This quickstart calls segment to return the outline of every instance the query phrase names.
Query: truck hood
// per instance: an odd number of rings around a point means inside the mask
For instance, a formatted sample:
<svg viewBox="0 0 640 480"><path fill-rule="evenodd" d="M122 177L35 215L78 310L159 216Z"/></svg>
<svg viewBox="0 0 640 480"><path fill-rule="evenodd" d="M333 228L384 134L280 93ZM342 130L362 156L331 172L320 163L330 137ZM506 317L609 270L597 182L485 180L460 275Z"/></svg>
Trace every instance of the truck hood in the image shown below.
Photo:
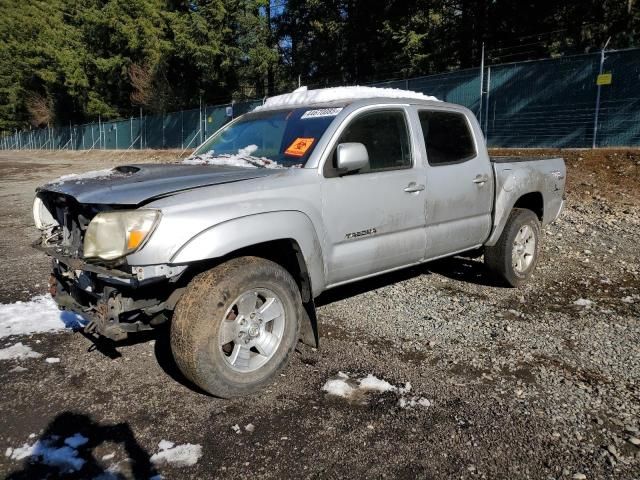
<svg viewBox="0 0 640 480"><path fill-rule="evenodd" d="M75 198L78 203L135 205L175 193L196 188L257 178L282 172L278 169L234 167L207 165L159 164L137 164L116 167L112 169L64 176L37 189L38 192L45 191L61 193Z"/></svg>

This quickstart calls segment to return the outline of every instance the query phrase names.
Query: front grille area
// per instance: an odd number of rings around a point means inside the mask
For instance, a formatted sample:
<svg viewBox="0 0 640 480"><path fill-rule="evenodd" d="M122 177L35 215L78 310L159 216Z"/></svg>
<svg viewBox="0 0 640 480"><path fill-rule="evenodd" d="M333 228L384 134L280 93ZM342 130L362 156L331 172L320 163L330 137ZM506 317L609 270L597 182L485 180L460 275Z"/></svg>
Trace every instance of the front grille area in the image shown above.
<svg viewBox="0 0 640 480"><path fill-rule="evenodd" d="M39 196L48 210L56 221L58 225L43 233L42 246L47 247L55 247L60 254L73 258L81 258L85 232L91 219L98 213L98 209L93 206L80 205L72 197L52 192L39 192Z"/></svg>

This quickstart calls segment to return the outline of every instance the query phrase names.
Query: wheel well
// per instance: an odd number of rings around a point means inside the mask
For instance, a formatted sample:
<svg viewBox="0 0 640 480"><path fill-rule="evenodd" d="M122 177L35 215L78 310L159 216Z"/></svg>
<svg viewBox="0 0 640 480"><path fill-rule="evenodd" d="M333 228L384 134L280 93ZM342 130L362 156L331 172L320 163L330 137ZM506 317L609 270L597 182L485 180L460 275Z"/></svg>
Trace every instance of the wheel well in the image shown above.
<svg viewBox="0 0 640 480"><path fill-rule="evenodd" d="M306 264L300 248L297 242L292 239L280 239L257 244L234 251L227 255L223 260L230 258L242 256L254 256L267 259L279 264L289 272L299 286L303 302L309 301L311 294L311 287Z"/></svg>
<svg viewBox="0 0 640 480"><path fill-rule="evenodd" d="M531 192L520 197L516 202L513 208L517 208L526 209L533 211L541 222L543 220L544 208L544 204L542 194L539 192Z"/></svg>
<svg viewBox="0 0 640 480"><path fill-rule="evenodd" d="M222 258L216 259L216 263L220 263L232 258L243 256L254 256L271 260L286 269L292 276L298 285L300 292L306 318L302 319L301 332L301 339L303 343L313 347L319 347L319 340L318 325L312 291L310 277L302 251L298 243L293 239L280 239L257 244L234 251Z"/></svg>

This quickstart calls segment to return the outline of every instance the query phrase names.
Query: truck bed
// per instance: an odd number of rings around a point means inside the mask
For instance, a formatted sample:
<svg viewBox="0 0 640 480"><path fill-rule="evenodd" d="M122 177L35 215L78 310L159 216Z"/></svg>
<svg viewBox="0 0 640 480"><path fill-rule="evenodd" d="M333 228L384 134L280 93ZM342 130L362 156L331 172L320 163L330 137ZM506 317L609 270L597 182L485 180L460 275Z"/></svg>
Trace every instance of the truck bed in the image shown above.
<svg viewBox="0 0 640 480"><path fill-rule="evenodd" d="M562 157L529 157L499 156L490 158L494 172L495 185L494 214L494 225L493 232L486 245L492 245L496 242L517 200L526 195L539 196L541 203L541 222L544 226L556 219L562 209L565 184L566 168ZM533 202L537 201L534 197Z"/></svg>

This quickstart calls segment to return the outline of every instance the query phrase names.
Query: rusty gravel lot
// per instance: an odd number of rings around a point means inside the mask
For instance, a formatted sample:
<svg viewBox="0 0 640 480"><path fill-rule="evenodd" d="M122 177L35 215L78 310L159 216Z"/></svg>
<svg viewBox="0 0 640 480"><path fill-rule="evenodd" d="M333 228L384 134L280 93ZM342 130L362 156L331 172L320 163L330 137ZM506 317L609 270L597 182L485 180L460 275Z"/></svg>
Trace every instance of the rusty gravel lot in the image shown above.
<svg viewBox="0 0 640 480"><path fill-rule="evenodd" d="M80 333L41 334L0 339L0 348L21 341L48 357L60 357L60 363L48 364L38 358L20 362L27 370L13 373L14 361L0 361L0 474L9 478L149 478L159 473L165 478L524 478L640 478L640 448L634 443L640 436L640 267L638 248L640 237L640 150L499 151L500 154L564 155L569 170L568 199L561 220L545 229L543 257L532 282L520 289L507 289L497 285L478 259L454 258L331 291L319 300L320 350L300 345L290 365L278 382L257 396L231 400L213 399L189 385L174 367L165 330L118 345L94 345ZM0 256L5 277L0 284L0 303L11 303L45 292L49 261L28 246L36 235L30 211L34 188L51 178L136 161L169 161L177 152L0 152ZM71 435L78 432L91 439L82 454L87 463L81 471L66 476L53 467L9 459L1 451L27 443L29 436ZM414 393L430 400L431 406L400 407L395 391L374 396L363 406L326 396L320 387L340 370L360 377L371 373L398 386L410 382ZM195 465L154 467L148 460L162 440L203 445L203 455ZM589 300L587 307L574 304L577 299ZM256 427L251 433L243 428L250 423ZM114 452L113 460L101 459Z"/></svg>

